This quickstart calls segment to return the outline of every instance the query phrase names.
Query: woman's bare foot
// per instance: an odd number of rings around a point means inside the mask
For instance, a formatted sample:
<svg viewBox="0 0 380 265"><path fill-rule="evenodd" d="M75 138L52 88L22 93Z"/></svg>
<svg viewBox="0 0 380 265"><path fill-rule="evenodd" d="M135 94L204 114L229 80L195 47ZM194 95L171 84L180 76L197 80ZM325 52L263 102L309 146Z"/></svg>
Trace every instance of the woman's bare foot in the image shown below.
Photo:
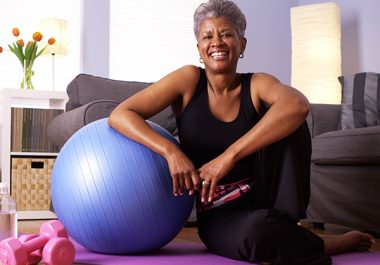
<svg viewBox="0 0 380 265"><path fill-rule="evenodd" d="M338 235L320 235L324 241L325 245L325 250L326 254L331 255L338 254L346 252L351 252L355 251L366 252L370 250L374 246L375 242L374 238L370 234L364 233L357 231L352 231L344 234Z"/></svg>

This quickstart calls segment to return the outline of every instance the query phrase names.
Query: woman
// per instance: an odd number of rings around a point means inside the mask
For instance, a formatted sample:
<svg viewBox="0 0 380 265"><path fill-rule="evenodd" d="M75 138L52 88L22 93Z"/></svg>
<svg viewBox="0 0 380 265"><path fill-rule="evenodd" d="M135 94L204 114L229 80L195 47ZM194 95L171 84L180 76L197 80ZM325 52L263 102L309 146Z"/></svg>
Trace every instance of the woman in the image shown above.
<svg viewBox="0 0 380 265"><path fill-rule="evenodd" d="M145 145L166 158L173 180L173 194L178 197L187 189L190 194L197 193L198 228L200 237L210 251L230 258L277 264L332 264L329 255L354 249L366 251L372 247L374 241L370 235L358 232L323 239L296 224L300 218L304 218L309 196L310 139L305 120L309 110L308 101L300 92L279 82L275 77L264 73L242 74L236 72L238 60L243 57L247 41L244 36L246 21L240 10L233 2L224 0L211 0L199 6L194 15L194 29L201 62L205 65L203 69L189 65L172 72L154 84L120 104L111 114L109 120L110 125L123 134ZM177 119L181 149L152 130L144 121L170 105Z"/></svg>

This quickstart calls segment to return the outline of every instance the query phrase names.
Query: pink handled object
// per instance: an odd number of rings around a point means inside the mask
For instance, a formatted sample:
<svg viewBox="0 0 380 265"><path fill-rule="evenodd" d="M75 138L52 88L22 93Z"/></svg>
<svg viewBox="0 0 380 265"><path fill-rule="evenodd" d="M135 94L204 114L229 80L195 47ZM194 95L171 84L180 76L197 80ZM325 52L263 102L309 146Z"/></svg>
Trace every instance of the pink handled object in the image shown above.
<svg viewBox="0 0 380 265"><path fill-rule="evenodd" d="M65 246L72 243L67 239L68 235L67 232L61 222L57 220L53 220L45 223L40 227L40 233L36 237L30 238L23 243L19 240L15 238L9 238L4 240L0 242L0 260L3 265L19 265L34 264L28 262L34 262L36 258L33 257L37 250L42 249L50 240L58 237L66 239L69 243L65 242ZM67 250L55 250L50 253L57 253L64 252ZM56 264L60 265L67 264L72 264L72 260L71 263L48 263L51 265ZM73 246L68 249L69 254L73 251ZM54 260L53 258L49 257L48 260ZM45 258L44 251L42 255L44 259ZM63 244L59 242L60 246ZM52 243L48 245L54 244ZM74 253L75 256L75 250Z"/></svg>
<svg viewBox="0 0 380 265"><path fill-rule="evenodd" d="M41 261L42 257L42 249L39 249L27 254L27 264L37 264ZM28 241L39 236L38 234L23 234L17 239L23 244L24 244Z"/></svg>
<svg viewBox="0 0 380 265"><path fill-rule="evenodd" d="M73 244L69 239L57 237L50 240L47 243L43 249L42 255L43 257L43 261L45 265L70 265L74 262L75 256L75 248Z"/></svg>

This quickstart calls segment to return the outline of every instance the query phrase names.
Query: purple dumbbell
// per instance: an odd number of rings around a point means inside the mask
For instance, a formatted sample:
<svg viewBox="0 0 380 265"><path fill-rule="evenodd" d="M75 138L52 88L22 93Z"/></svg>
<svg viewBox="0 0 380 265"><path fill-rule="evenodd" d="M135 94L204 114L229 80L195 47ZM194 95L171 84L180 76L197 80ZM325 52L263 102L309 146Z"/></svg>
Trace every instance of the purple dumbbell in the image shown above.
<svg viewBox="0 0 380 265"><path fill-rule="evenodd" d="M36 262L38 254L36 251L43 249L42 256L45 264L52 265L70 265L74 261L75 253L75 249L72 243L68 239L68 234L61 222L54 220L45 223L41 226L39 235L35 237L31 237L23 242L15 238L9 238L0 242L0 260L3 265L17 265L36 264L30 262Z"/></svg>

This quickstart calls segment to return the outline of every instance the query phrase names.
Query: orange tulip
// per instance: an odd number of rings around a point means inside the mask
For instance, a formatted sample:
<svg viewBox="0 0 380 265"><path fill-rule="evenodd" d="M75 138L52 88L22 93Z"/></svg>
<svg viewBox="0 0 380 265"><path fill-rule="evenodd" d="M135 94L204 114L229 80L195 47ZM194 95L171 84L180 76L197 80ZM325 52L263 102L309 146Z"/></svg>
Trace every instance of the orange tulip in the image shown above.
<svg viewBox="0 0 380 265"><path fill-rule="evenodd" d="M53 45L56 41L52 36L50 39L49 37L48 43L49 45Z"/></svg>
<svg viewBox="0 0 380 265"><path fill-rule="evenodd" d="M24 41L21 39L17 40L16 42L19 46L24 47Z"/></svg>
<svg viewBox="0 0 380 265"><path fill-rule="evenodd" d="M16 37L16 41L15 41L8 45L11 52L15 54L24 69L26 69L25 73L24 78L21 84L21 88L27 87L33 89L33 86L31 78L33 76L33 72L32 68L35 60L38 57L44 52L48 45L53 45L56 41L54 37L49 38L48 43L43 46L45 47L38 47L38 42L42 41L43 35L37 31L32 34L32 40L28 41L26 48L24 48L25 44L23 39L19 37L20 33L20 29L16 27L12 29L12 34ZM0 53L3 53L3 49L0 45Z"/></svg>
<svg viewBox="0 0 380 265"><path fill-rule="evenodd" d="M0 53L2 53L3 49L0 45Z"/></svg>
<svg viewBox="0 0 380 265"><path fill-rule="evenodd" d="M12 29L12 34L16 37L18 37L20 33L19 28L16 27Z"/></svg>
<svg viewBox="0 0 380 265"><path fill-rule="evenodd" d="M39 32L35 32L33 35L33 39L37 42L38 42L42 39L43 35Z"/></svg>

